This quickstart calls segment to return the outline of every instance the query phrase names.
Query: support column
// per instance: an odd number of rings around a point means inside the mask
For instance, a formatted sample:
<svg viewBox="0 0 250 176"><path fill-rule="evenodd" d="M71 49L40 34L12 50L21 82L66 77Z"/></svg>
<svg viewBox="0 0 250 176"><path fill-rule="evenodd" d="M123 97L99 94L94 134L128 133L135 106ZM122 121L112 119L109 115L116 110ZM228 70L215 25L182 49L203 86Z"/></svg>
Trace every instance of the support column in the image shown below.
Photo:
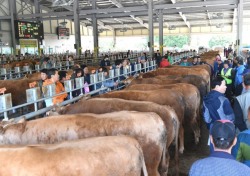
<svg viewBox="0 0 250 176"><path fill-rule="evenodd" d="M159 12L159 44L161 56L163 56L163 47L164 49L163 44L163 21L164 23L163 17L163 13L161 9Z"/></svg>
<svg viewBox="0 0 250 176"><path fill-rule="evenodd" d="M75 36L75 47L74 47L76 50L76 55L79 56L81 55L81 41L80 26L79 11L79 0L74 0L73 8L74 10L74 20Z"/></svg>
<svg viewBox="0 0 250 176"><path fill-rule="evenodd" d="M113 48L117 47L116 46L116 30L114 28L113 33Z"/></svg>
<svg viewBox="0 0 250 176"><path fill-rule="evenodd" d="M94 49L94 58L97 59L99 54L99 50L98 35L98 26L97 21L96 14L93 14L92 17L92 21L93 33ZM96 10L96 0L92 0L92 9Z"/></svg>
<svg viewBox="0 0 250 176"><path fill-rule="evenodd" d="M40 2L39 4L38 0L34 0L35 12L36 14L40 14L41 13L40 8ZM38 39L38 53L39 55L42 54L40 47L40 44L42 44L42 40ZM38 19L36 21L40 23L41 21L40 17L35 18Z"/></svg>
<svg viewBox="0 0 250 176"><path fill-rule="evenodd" d="M243 27L242 29L243 25L243 0L239 0L238 9L237 29L237 51L239 56L242 45L242 35L243 29L242 31Z"/></svg>
<svg viewBox="0 0 250 176"><path fill-rule="evenodd" d="M14 22L16 18L16 0L9 0L9 5L11 20L11 35L12 39L13 53L14 55L18 54L16 52L16 43L17 45L15 34L15 26Z"/></svg>
<svg viewBox="0 0 250 176"><path fill-rule="evenodd" d="M153 29L154 31L153 22L153 0L148 0L148 9L149 25L149 46L148 44L149 48L149 54L152 59L154 55L154 33Z"/></svg>
<svg viewBox="0 0 250 176"><path fill-rule="evenodd" d="M34 0L35 12L37 14L41 13L40 12L40 4L38 0ZM40 17L37 17L37 21L41 22L40 21Z"/></svg>

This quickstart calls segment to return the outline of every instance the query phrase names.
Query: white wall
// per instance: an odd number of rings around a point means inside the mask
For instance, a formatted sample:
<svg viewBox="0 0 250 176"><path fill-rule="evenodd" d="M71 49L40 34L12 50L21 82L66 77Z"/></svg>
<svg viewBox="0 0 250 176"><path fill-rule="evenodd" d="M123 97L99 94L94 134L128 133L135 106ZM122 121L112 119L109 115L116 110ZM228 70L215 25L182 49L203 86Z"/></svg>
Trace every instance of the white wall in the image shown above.
<svg viewBox="0 0 250 176"><path fill-rule="evenodd" d="M53 52L56 53L64 53L68 51L69 52L75 52L74 46L75 42L75 36L73 35L69 35L71 36L67 39L58 39L58 36L56 35L50 34L52 35L46 34L44 38L44 42L45 46L44 49L46 53L49 53L49 48L52 48ZM89 50L93 50L93 37L91 36L81 36L81 39L82 51L84 51L87 49Z"/></svg>

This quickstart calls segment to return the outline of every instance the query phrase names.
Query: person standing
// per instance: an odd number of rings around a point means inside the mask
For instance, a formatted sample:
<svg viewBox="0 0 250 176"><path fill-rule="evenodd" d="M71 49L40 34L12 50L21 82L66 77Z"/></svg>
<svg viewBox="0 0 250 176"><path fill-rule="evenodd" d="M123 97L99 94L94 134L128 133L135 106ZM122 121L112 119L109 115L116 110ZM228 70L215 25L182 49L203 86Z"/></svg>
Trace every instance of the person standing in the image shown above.
<svg viewBox="0 0 250 176"><path fill-rule="evenodd" d="M232 147L236 144L237 139L236 138L236 133L234 124L232 122L225 120L218 120L220 121L216 121L210 131L210 138L212 143L214 147L214 152L210 154L210 156L206 158L198 160L192 165L190 170L189 172L189 176L244 176L248 176L250 172L250 168L243 164L235 160L235 158L231 155L231 151Z"/></svg>
<svg viewBox="0 0 250 176"><path fill-rule="evenodd" d="M198 63L198 58L199 57L195 56L193 58L192 66L200 65Z"/></svg>
<svg viewBox="0 0 250 176"><path fill-rule="evenodd" d="M58 94L64 92L65 92L64 94L58 95L52 98L47 99L45 100L46 106L47 107L63 102L66 97L67 97L67 92L66 94L65 90L63 86L59 81L59 77L58 70L53 68L51 69L49 69L47 73L48 75L48 79L47 79L43 82L43 86L47 86L47 85L51 84L55 84L55 93ZM44 87L43 88L43 93L45 92Z"/></svg>
<svg viewBox="0 0 250 176"><path fill-rule="evenodd" d="M232 123L235 119L235 117L234 112L228 99L228 98L225 97L224 92L225 94L227 88L226 85L225 80L222 79L224 78L219 77L217 78L216 78L211 82L211 86L212 90L204 97L203 104L203 114L204 120L208 128L209 129L216 120L226 119L232 121Z"/></svg>
<svg viewBox="0 0 250 176"><path fill-rule="evenodd" d="M234 107L233 107L235 115L236 115L235 122L237 128L241 131L243 131L247 129L250 129L250 122L248 119L248 114L247 114L249 106L250 106L250 73L245 75L244 74L243 81L243 87L245 88L246 92L236 97L234 104Z"/></svg>
<svg viewBox="0 0 250 176"><path fill-rule="evenodd" d="M233 82L235 75L235 73L233 69L229 67L229 61L225 60L227 61L224 61L223 67L224 67L221 71L221 77L225 80L227 89L226 90L225 94L227 98L228 98L231 103L233 99L232 94L233 86Z"/></svg>
<svg viewBox="0 0 250 176"><path fill-rule="evenodd" d="M181 61L180 66L191 66L191 63L188 62L188 58L187 57L183 57L182 59L182 63Z"/></svg>
<svg viewBox="0 0 250 176"><path fill-rule="evenodd" d="M233 155L236 159L237 160L245 164L249 167L250 167L250 134L250 129L248 129L238 134L237 138L237 142L235 146L233 147L232 152ZM248 121L250 121L250 107L249 105L248 112Z"/></svg>
<svg viewBox="0 0 250 176"><path fill-rule="evenodd" d="M163 60L160 62L160 68L162 68L170 66L170 64L167 58L167 56L165 56L161 59Z"/></svg>
<svg viewBox="0 0 250 176"><path fill-rule="evenodd" d="M242 82L243 84L243 73L245 69L244 65L243 64L243 59L241 59L238 57L234 60L238 60L234 63L237 63L237 66L235 68L235 80L234 84L235 88L235 96L239 96L242 92L243 87Z"/></svg>

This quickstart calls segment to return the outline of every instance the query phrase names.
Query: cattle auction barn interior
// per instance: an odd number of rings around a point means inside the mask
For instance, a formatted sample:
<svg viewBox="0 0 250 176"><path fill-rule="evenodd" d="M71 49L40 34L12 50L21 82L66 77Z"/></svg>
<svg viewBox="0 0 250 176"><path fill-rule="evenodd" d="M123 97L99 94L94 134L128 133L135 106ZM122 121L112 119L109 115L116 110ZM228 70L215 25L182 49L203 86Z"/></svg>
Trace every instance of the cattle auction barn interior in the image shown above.
<svg viewBox="0 0 250 176"><path fill-rule="evenodd" d="M221 175L244 176L250 174L250 92L250 44L249 40L250 18L250 0L0 0L0 158L0 176L163 176L171 175L210 176Z"/></svg>

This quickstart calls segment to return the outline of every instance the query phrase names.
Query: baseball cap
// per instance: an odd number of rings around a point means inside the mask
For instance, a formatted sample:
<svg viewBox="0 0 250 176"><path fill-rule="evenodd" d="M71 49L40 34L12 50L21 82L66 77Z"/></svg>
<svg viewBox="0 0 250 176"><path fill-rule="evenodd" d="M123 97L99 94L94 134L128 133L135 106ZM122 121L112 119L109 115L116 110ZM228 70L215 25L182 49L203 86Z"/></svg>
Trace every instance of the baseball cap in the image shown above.
<svg viewBox="0 0 250 176"><path fill-rule="evenodd" d="M236 135L235 126L231 121L227 120L219 120L215 122L214 123L211 129L210 134L212 135L213 139L222 140L228 141L228 142L232 141L235 137Z"/></svg>

